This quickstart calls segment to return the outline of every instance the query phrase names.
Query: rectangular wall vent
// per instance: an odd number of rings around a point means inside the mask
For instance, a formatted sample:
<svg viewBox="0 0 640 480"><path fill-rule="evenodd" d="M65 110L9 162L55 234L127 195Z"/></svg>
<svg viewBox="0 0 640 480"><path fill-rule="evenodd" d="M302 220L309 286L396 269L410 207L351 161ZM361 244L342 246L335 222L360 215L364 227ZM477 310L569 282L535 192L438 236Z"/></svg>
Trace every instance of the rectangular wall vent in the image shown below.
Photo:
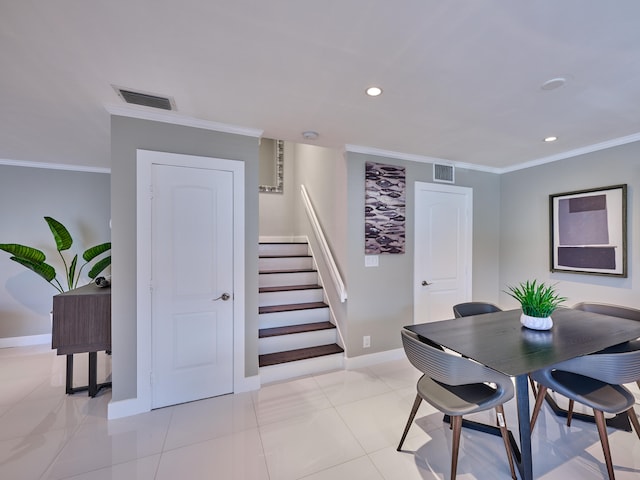
<svg viewBox="0 0 640 480"><path fill-rule="evenodd" d="M451 183L455 183L455 170L453 165L443 164L439 164L433 163L433 182Z"/></svg>
<svg viewBox="0 0 640 480"><path fill-rule="evenodd" d="M134 90L126 89L114 86L114 88L118 94L126 103L167 110L175 110L175 103L172 98Z"/></svg>

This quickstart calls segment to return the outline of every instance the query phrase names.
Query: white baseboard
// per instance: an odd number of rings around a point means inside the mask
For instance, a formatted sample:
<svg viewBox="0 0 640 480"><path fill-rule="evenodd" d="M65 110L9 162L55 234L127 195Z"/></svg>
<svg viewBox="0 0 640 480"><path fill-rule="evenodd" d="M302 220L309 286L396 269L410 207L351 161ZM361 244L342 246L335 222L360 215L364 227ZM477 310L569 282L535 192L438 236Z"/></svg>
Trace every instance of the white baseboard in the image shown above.
<svg viewBox="0 0 640 480"><path fill-rule="evenodd" d="M234 393L240 393L252 391L261 389L260 388L261 383L259 374L254 376L248 377L243 378L240 382L235 382L234 387Z"/></svg>
<svg viewBox="0 0 640 480"><path fill-rule="evenodd" d="M107 419L111 420L114 419L130 416L148 412L149 410L147 401L146 403L137 398L134 398L117 401L111 400L108 405Z"/></svg>
<svg viewBox="0 0 640 480"><path fill-rule="evenodd" d="M0 338L0 348L6 348L27 346L48 344L51 345L51 334L43 334L39 335L35 335L16 337Z"/></svg>
<svg viewBox="0 0 640 480"><path fill-rule="evenodd" d="M398 349L385 351L351 358L345 358L345 369L350 370L369 366L390 361L405 359L406 357L403 347Z"/></svg>

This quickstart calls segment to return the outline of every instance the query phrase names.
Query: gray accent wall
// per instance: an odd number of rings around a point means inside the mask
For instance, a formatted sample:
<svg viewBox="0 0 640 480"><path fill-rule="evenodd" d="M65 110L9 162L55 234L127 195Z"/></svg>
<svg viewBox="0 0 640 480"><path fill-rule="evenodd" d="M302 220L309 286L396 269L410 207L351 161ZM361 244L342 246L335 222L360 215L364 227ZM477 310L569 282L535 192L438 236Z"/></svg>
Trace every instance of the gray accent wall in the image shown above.
<svg viewBox="0 0 640 480"><path fill-rule="evenodd" d="M284 172L283 189L283 193L279 193L263 192L259 193L259 235L262 237L280 237L285 236L292 237L295 233L295 226L294 211L297 201L299 201L299 191L294 183L295 167L295 144L288 142L284 142L284 163L283 168Z"/></svg>
<svg viewBox="0 0 640 480"><path fill-rule="evenodd" d="M60 275L63 268L53 237L43 217L50 216L63 223L71 233L74 243L66 258L70 261L75 253L80 256L87 248L110 240L111 234L109 227L110 211L110 173L100 173L4 165L0 165L0 217L2 221L0 232L0 243L18 243L41 249L47 257L47 262L53 265ZM47 334L51 334L51 323L52 297L59 292L39 276L11 260L9 254L0 250L0 338L8 338ZM85 267L80 285L90 282ZM64 284L64 273L60 282Z"/></svg>
<svg viewBox="0 0 640 480"><path fill-rule="evenodd" d="M401 348L400 331L403 326L413 323L414 228L415 216L414 204L415 192L415 181L432 182L432 164L401 160L357 153L348 153L347 167L348 183L348 251L347 260L348 296L348 332L347 349L351 357ZM406 241L404 254L379 255L379 267L364 267L364 188L365 164L369 161L406 167ZM473 188L473 299L496 302L499 281L500 175L464 169L456 169L456 185ZM371 348L362 348L362 338L365 334L371 336Z"/></svg>
<svg viewBox="0 0 640 480"><path fill-rule="evenodd" d="M619 304L640 309L640 283L636 277L640 269L640 256L638 252L638 240L640 236L640 226L637 213L640 209L640 143L637 142L501 175L501 196L500 281L499 290L528 279L556 283L560 294L568 298L566 307L582 301L590 301ZM550 272L549 219L549 195L553 194L620 184L628 184L628 278L558 272ZM501 291L500 300L502 307L517 308L517 302Z"/></svg>
<svg viewBox="0 0 640 480"><path fill-rule="evenodd" d="M113 223L112 341L113 345L112 370L114 381L112 399L118 401L136 397L137 346L136 329L136 150L141 149L245 161L245 276L246 280L245 329L245 376L253 376L258 374L257 319L257 285L258 203L258 138L118 116L111 116L112 158L111 206Z"/></svg>

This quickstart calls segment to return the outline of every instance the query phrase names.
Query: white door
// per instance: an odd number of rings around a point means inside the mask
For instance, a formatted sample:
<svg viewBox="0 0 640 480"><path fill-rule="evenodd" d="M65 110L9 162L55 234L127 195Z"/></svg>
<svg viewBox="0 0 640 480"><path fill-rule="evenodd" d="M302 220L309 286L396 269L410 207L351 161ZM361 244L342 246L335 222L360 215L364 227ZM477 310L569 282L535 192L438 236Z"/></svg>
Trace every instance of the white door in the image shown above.
<svg viewBox="0 0 640 480"><path fill-rule="evenodd" d="M152 265L152 323L152 407L156 408L233 392L233 173L229 171L156 164L152 166Z"/></svg>
<svg viewBox="0 0 640 480"><path fill-rule="evenodd" d="M471 300L472 258L472 188L416 182L415 205L415 248L414 271L414 324L453 318L452 305Z"/></svg>

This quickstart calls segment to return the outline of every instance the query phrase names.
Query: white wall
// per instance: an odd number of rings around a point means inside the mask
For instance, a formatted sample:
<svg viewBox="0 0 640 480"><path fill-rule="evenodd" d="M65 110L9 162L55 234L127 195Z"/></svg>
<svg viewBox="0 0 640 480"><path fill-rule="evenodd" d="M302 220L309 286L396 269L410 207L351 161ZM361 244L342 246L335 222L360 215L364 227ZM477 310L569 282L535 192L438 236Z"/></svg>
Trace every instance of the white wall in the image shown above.
<svg viewBox="0 0 640 480"><path fill-rule="evenodd" d="M640 143L634 143L501 175L501 186L500 290L524 280L533 279L558 284L559 294L568 297L567 307L581 301L593 301L611 303L640 308L640 283L636 277L640 269L640 256L637 249L640 236L640 224L637 213L640 209ZM559 193L607 186L628 183L628 278L550 272L549 221L549 195ZM503 306L513 308L518 306L514 299L501 292L500 302Z"/></svg>

